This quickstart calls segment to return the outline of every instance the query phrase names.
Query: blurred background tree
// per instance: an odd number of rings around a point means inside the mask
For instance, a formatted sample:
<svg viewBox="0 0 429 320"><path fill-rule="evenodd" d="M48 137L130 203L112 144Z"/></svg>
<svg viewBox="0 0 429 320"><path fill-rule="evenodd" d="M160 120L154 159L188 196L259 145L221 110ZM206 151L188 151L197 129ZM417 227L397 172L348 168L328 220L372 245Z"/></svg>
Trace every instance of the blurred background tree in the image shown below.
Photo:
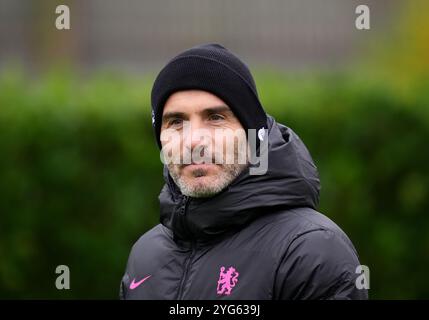
<svg viewBox="0 0 429 320"><path fill-rule="evenodd" d="M427 1L366 1L371 9L371 31L357 31L354 27L354 8L361 2L332 0L322 3L316 0L254 1L244 7L240 1L184 1L181 6L171 1L60 1L70 5L72 30L68 33L55 31L53 15L58 1L46 1L41 7L27 1L0 0L0 298L117 298L119 285L130 248L140 235L158 223L158 194L163 184L162 169L150 122L150 90L155 75L169 57L188 47L203 42L220 42L239 54L253 69L263 106L280 122L292 127L307 145L320 172L322 185L320 210L343 228L356 246L362 263L371 269L370 298L428 298L429 222L426 212L429 205L429 153L426 145L429 138L429 6ZM58 291L55 287L55 267L61 264L69 265L71 272L71 291Z"/></svg>

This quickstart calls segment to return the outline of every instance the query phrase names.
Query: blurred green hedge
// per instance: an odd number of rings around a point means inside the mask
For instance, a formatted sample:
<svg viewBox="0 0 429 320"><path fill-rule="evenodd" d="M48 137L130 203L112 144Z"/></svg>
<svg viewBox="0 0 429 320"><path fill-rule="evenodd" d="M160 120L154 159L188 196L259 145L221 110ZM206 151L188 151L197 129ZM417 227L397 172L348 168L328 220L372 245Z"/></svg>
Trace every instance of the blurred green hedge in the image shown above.
<svg viewBox="0 0 429 320"><path fill-rule="evenodd" d="M149 99L152 77L133 78L111 73L101 73L91 76L78 76L66 69L31 78L15 71L3 72L0 80L0 298L117 298L119 285L130 248L139 236L158 222L158 194L162 186L162 168L151 128ZM322 185L320 210L342 227L353 241L360 255L361 263L369 266L371 271L370 298L429 298L429 220L427 216L429 205L429 154L427 144L429 140L429 80L421 81L405 94L381 79L349 73L286 75L278 73L258 72L256 78L261 99L267 111L279 121L293 128L306 143L319 169ZM69 265L71 272L71 290L58 291L55 287L55 267L61 264Z"/></svg>

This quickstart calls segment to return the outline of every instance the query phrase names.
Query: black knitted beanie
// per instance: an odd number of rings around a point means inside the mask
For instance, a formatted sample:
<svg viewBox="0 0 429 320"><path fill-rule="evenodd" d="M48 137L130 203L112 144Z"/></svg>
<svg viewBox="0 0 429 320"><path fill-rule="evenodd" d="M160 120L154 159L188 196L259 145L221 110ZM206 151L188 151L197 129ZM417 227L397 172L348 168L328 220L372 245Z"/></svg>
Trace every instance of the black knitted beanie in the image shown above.
<svg viewBox="0 0 429 320"><path fill-rule="evenodd" d="M160 135L162 116L164 105L170 95L178 91L196 89L207 91L221 98L231 109L248 134L247 129L256 129L258 134L260 129L267 128L267 116L259 100L254 80L247 66L235 55L219 44L204 44L189 49L181 53L169 61L165 67L159 73L154 83L151 94L152 114L152 123L158 145L161 149Z"/></svg>

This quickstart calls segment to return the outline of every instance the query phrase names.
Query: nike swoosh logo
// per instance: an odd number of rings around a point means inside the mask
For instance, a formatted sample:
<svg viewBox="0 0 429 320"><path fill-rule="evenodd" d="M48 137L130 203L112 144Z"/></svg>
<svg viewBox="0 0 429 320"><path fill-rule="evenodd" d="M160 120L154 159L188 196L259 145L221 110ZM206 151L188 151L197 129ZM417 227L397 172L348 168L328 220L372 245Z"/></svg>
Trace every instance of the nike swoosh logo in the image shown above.
<svg viewBox="0 0 429 320"><path fill-rule="evenodd" d="M139 286L145 281L152 276L150 275L137 282L136 283L134 278L132 281L132 283L131 283L129 288L132 290L136 289Z"/></svg>

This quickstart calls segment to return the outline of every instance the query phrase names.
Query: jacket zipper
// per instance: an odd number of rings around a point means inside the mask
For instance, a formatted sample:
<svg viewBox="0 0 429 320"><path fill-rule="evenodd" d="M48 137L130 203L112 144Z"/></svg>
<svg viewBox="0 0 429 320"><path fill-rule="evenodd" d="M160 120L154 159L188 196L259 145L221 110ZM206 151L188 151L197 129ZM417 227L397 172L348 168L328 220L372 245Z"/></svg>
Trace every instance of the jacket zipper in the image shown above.
<svg viewBox="0 0 429 320"><path fill-rule="evenodd" d="M177 300L181 300L183 297L183 292L184 286L186 282L189 270L191 265L192 259L195 253L195 246L193 241L191 244L191 252L186 259L185 269L184 271L181 279L177 297L176 301ZM185 218L188 204L190 200L189 197L185 196L184 197L180 210L179 214L184 216Z"/></svg>
<svg viewBox="0 0 429 320"><path fill-rule="evenodd" d="M183 296L184 288L184 286L188 277L188 274L192 260L195 250L193 243L192 245L192 249L190 254L187 258L187 260L184 272L182 276L178 293L177 300L182 300Z"/></svg>

